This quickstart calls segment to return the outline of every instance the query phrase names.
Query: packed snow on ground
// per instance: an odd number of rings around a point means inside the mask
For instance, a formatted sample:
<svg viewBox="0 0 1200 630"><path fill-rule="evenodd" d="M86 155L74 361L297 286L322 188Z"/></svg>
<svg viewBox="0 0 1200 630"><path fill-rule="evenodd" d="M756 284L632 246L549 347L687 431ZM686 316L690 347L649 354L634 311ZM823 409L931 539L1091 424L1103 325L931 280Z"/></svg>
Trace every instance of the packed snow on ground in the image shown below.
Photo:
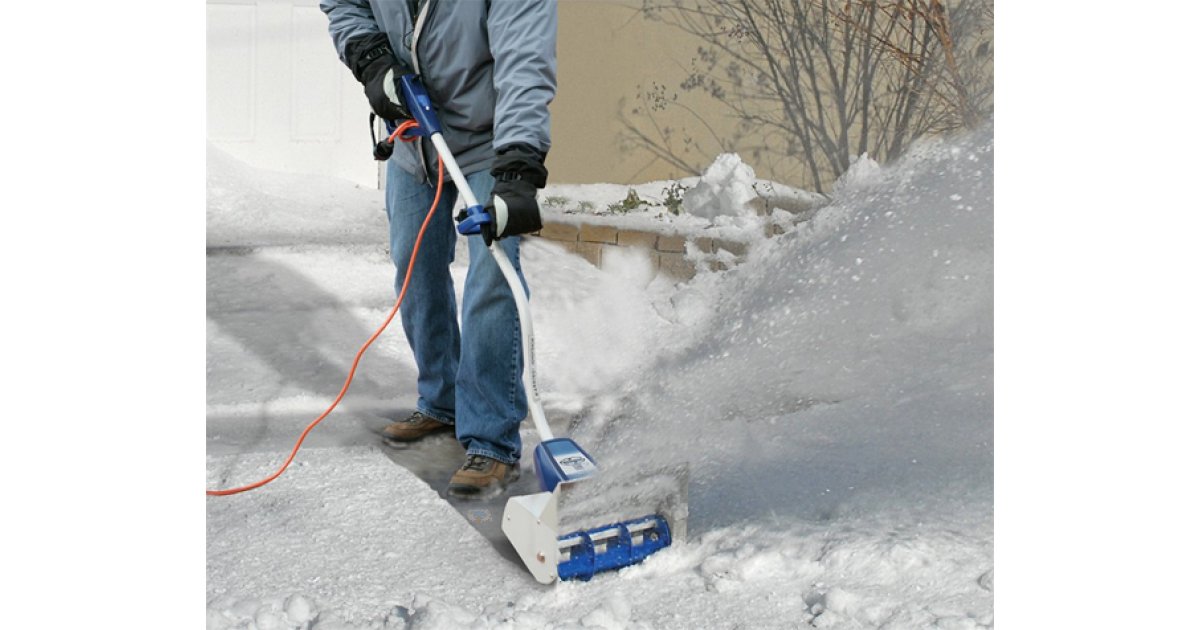
<svg viewBox="0 0 1200 630"><path fill-rule="evenodd" d="M549 243L529 239L523 247L523 266L533 291L539 381L551 415L577 417L574 435L607 468L668 460L688 462L691 472L689 538L631 568L583 582L543 587L498 555L434 490L384 456L372 432L413 404L414 367L397 325L370 350L344 406L316 429L290 470L264 489L207 501L207 624L209 628L923 628L973 628L993 625L992 392L992 129L954 140L924 143L887 168L862 158L827 207L782 235L757 240L742 265L674 284L636 254L607 257L598 270ZM354 352L385 316L393 297L380 194L336 182L263 173L211 151L208 277L208 488L253 482L279 466L299 431L336 395ZM608 193L583 187L564 203ZM453 268L461 287L463 255Z"/></svg>

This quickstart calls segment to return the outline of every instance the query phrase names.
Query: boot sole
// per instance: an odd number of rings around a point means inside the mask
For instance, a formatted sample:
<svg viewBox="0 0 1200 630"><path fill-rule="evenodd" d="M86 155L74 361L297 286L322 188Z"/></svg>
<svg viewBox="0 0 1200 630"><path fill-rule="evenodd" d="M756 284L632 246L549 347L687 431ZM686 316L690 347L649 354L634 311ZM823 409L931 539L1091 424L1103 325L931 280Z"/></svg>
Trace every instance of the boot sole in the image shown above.
<svg viewBox="0 0 1200 630"><path fill-rule="evenodd" d="M399 438L387 435L382 435L381 439L384 444L394 448L403 448L433 436L441 435L449 432L453 432L455 427L451 425L446 425L448 426L436 428L419 436L412 438Z"/></svg>
<svg viewBox="0 0 1200 630"><path fill-rule="evenodd" d="M482 501L494 498L500 495L506 490L508 485L520 479L519 468L514 467L510 473L502 480L483 487L466 484L459 484L451 483L447 489L447 494L451 497L458 499L476 501Z"/></svg>

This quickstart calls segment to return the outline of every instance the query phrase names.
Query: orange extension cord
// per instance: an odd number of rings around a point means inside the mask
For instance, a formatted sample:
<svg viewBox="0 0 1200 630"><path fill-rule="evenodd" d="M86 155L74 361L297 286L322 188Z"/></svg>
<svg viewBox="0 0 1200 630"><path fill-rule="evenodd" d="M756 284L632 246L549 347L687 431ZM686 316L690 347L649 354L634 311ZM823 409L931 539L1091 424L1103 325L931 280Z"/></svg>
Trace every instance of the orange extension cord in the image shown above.
<svg viewBox="0 0 1200 630"><path fill-rule="evenodd" d="M366 350L382 333L390 324L398 311L407 291L415 262L425 231L439 204L443 188L444 174L444 166L439 155L437 188L433 203L417 235L402 286L397 299L386 319L382 324L357 352L347 377L340 391L330 406L306 427L300 435L287 459L278 470L266 478L244 486L221 490L206 490L207 496L226 496L244 492L261 487L279 477L290 465L310 431L325 419L337 406L347 392L356 372L359 363ZM397 139L408 142L415 140L416 136L406 138L402 136L404 132L419 125L414 121L404 121L388 138L394 143Z"/></svg>

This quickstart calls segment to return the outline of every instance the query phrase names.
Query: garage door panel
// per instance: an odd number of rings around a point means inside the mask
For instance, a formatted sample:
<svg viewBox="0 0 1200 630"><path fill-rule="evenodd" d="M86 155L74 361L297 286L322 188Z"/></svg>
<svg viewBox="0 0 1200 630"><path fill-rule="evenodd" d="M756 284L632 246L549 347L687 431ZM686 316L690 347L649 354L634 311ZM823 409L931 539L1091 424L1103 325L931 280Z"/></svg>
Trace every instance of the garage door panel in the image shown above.
<svg viewBox="0 0 1200 630"><path fill-rule="evenodd" d="M243 161L267 169L342 177L366 186L378 186L378 166L371 156L367 118L370 111L362 90L338 58L328 31L328 19L319 9L317 0L208 0L208 140Z"/></svg>
<svg viewBox="0 0 1200 630"><path fill-rule="evenodd" d="M341 128L341 78L347 71L334 54L328 31L328 19L317 7L293 6L291 14L291 50L292 70L291 93L291 140L296 141L318 141L337 142Z"/></svg>
<svg viewBox="0 0 1200 630"><path fill-rule="evenodd" d="M209 140L231 142L249 142L254 140L255 128L255 87L254 74L256 15L256 7L248 4L208 4L207 9L207 117Z"/></svg>

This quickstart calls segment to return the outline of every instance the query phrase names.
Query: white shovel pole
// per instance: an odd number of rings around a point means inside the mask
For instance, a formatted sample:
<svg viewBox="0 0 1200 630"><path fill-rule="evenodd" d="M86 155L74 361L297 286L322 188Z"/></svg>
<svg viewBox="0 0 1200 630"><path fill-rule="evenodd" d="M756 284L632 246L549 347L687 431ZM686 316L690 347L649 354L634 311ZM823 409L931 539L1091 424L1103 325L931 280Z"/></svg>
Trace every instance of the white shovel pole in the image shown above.
<svg viewBox="0 0 1200 630"><path fill-rule="evenodd" d="M494 242L489 248L511 290L517 310L520 326L524 361L522 379L527 398L529 414L532 418L541 440L548 441L554 437L550 429L535 386L534 377L534 361L531 316L529 310L529 302L522 284L511 262L501 248L495 246ZM464 201L468 208L479 204L441 133L433 133L430 138Z"/></svg>

